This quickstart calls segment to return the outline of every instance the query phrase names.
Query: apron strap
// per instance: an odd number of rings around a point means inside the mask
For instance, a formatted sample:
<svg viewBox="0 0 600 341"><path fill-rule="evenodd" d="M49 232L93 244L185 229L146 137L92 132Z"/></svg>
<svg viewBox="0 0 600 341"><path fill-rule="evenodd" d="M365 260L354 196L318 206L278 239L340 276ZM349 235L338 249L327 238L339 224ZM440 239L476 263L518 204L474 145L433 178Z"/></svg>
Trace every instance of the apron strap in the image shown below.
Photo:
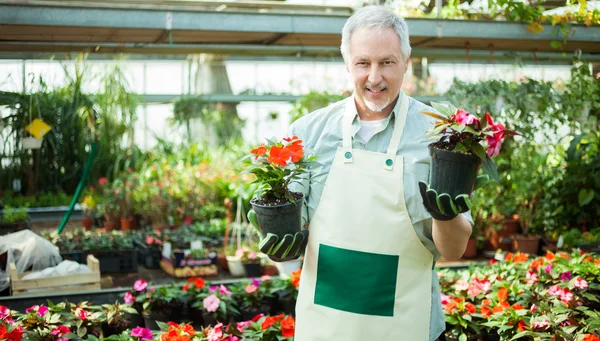
<svg viewBox="0 0 600 341"><path fill-rule="evenodd" d="M392 170L394 165L395 157L397 153L403 132L406 120L408 109L408 96L401 91L400 93L401 99L401 104L399 110L396 114L393 133L388 147L385 161L384 165L384 169L388 170Z"/></svg>
<svg viewBox="0 0 600 341"><path fill-rule="evenodd" d="M344 154L344 163L352 163L353 159L352 150L352 125L355 115L356 109L352 110L349 106L355 106L354 100L353 96L348 99L343 118L343 129L342 133L343 137L343 144L342 146Z"/></svg>

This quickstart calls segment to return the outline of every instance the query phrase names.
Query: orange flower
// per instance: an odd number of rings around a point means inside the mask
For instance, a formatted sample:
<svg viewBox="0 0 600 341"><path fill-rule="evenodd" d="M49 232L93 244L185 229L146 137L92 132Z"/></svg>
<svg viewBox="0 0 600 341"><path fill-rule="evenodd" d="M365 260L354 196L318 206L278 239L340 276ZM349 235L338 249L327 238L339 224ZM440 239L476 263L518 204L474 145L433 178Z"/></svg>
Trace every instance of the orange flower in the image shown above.
<svg viewBox="0 0 600 341"><path fill-rule="evenodd" d="M557 255L562 258L566 259L570 259L568 255L569 254L567 254L563 252L559 253Z"/></svg>
<svg viewBox="0 0 600 341"><path fill-rule="evenodd" d="M189 284L185 284L182 289L184 292L187 292L189 288Z"/></svg>
<svg viewBox="0 0 600 341"><path fill-rule="evenodd" d="M584 341L600 341L600 337L596 336L592 334L585 334L583 340Z"/></svg>
<svg viewBox="0 0 600 341"><path fill-rule="evenodd" d="M500 302L505 301L507 299L508 295L508 290L505 288L500 288L497 295Z"/></svg>
<svg viewBox="0 0 600 341"><path fill-rule="evenodd" d="M547 261L551 261L555 260L555 255L553 253L549 252L548 251L545 257Z"/></svg>
<svg viewBox="0 0 600 341"><path fill-rule="evenodd" d="M296 140L300 140L298 141L302 142L298 137L294 135L293 137L289 138L290 137L283 138L283 141L288 142L290 142Z"/></svg>
<svg viewBox="0 0 600 341"><path fill-rule="evenodd" d="M596 259L594 262L595 265L600 265L600 259Z"/></svg>
<svg viewBox="0 0 600 341"><path fill-rule="evenodd" d="M297 145L294 144L287 146L284 148L290 150L291 158L292 162L295 163L301 160L304 155L304 153L302 145Z"/></svg>
<svg viewBox="0 0 600 341"><path fill-rule="evenodd" d="M487 318L491 315L491 311L489 307L487 306L482 305L480 309L481 313L483 316L483 317Z"/></svg>
<svg viewBox="0 0 600 341"><path fill-rule="evenodd" d="M449 300L447 304L445 306L445 310L447 313L451 313L452 311L458 307L458 303L457 302L453 300Z"/></svg>
<svg viewBox="0 0 600 341"><path fill-rule="evenodd" d="M487 298L482 301L483 305L487 305L487 306L491 305L491 300L488 298Z"/></svg>
<svg viewBox="0 0 600 341"><path fill-rule="evenodd" d="M504 307L503 307L500 305L497 306L492 309L492 313L494 314L504 311Z"/></svg>
<svg viewBox="0 0 600 341"><path fill-rule="evenodd" d="M530 265L533 270L537 271L540 265L541 267L544 263L544 262L543 258L539 258L533 261L532 261L531 265Z"/></svg>
<svg viewBox="0 0 600 341"><path fill-rule="evenodd" d="M295 287L299 287L301 274L301 269L299 269L291 273L291 275L292 285Z"/></svg>
<svg viewBox="0 0 600 341"><path fill-rule="evenodd" d="M266 330L270 328L273 324L277 322L277 317L269 316L267 316L264 321L263 321L261 326L262 330Z"/></svg>
<svg viewBox="0 0 600 341"><path fill-rule="evenodd" d="M465 307L467 310L469 314L473 314L476 313L476 309L475 305L474 305L471 303L467 303L466 302Z"/></svg>
<svg viewBox="0 0 600 341"><path fill-rule="evenodd" d="M205 284L205 280L201 278L197 278L196 280L195 278L194 284L196 287L196 288L200 289L204 288Z"/></svg>
<svg viewBox="0 0 600 341"><path fill-rule="evenodd" d="M265 146L261 144L260 146L251 150L251 153L256 155L255 159L258 159L258 157L266 154L267 150L266 146Z"/></svg>
<svg viewBox="0 0 600 341"><path fill-rule="evenodd" d="M283 337L287 338L291 338L294 337L295 327L295 321L293 317L289 316L287 317L281 321L282 333Z"/></svg>
<svg viewBox="0 0 600 341"><path fill-rule="evenodd" d="M508 252L507 255L506 255L504 260L506 261L504 262L509 262L511 261L513 257L513 253L512 252Z"/></svg>
<svg viewBox="0 0 600 341"><path fill-rule="evenodd" d="M593 257L591 256L587 256L583 261L583 263L587 263L592 261L593 259Z"/></svg>
<svg viewBox="0 0 600 341"><path fill-rule="evenodd" d="M187 334L189 336L195 335L196 333L194 329L191 325L187 324L186 324L182 326L180 330Z"/></svg>
<svg viewBox="0 0 600 341"><path fill-rule="evenodd" d="M519 304L515 304L512 306L513 310L522 310L525 308L521 305Z"/></svg>
<svg viewBox="0 0 600 341"><path fill-rule="evenodd" d="M513 260L515 264L521 263L527 261L528 259L528 255L524 253L518 253Z"/></svg>
<svg viewBox="0 0 600 341"><path fill-rule="evenodd" d="M292 152L290 149L276 146L272 146L270 151L270 155L268 159L268 161L274 164L284 167L286 166Z"/></svg>
<svg viewBox="0 0 600 341"><path fill-rule="evenodd" d="M524 331L526 330L526 326L523 320L520 320L518 324L518 330L520 331Z"/></svg>

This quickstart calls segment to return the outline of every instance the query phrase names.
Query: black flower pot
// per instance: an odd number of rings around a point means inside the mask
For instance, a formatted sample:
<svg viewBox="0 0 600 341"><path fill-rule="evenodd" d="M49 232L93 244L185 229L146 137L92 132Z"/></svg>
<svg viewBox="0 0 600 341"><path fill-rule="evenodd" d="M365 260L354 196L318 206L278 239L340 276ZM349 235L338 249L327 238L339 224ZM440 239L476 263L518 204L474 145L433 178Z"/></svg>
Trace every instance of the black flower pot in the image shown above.
<svg viewBox="0 0 600 341"><path fill-rule="evenodd" d="M301 197L294 203L287 203L279 205L263 205L256 202L256 198L251 200L251 204L256 215L262 234L265 236L269 233L273 233L282 239L284 235L289 234L293 235L301 230L301 213L303 202L303 197Z"/></svg>
<svg viewBox="0 0 600 341"><path fill-rule="evenodd" d="M270 307L268 305L264 304L259 307L244 307L240 310L241 316L241 321L246 321L251 320L257 315L261 314L268 315L270 311Z"/></svg>
<svg viewBox="0 0 600 341"><path fill-rule="evenodd" d="M108 337L112 335L118 335L120 334L127 329L128 329L128 325L112 325L105 323L104 322L101 326L102 334L104 338Z"/></svg>
<svg viewBox="0 0 600 341"><path fill-rule="evenodd" d="M127 320L129 321L129 325L132 329L136 327L145 327L144 319L142 314L143 310L142 303L137 302L133 304L133 308L139 313L137 314L127 314Z"/></svg>
<svg viewBox="0 0 600 341"><path fill-rule="evenodd" d="M243 263L246 273L247 277L261 277L262 275L262 267L260 263Z"/></svg>
<svg viewBox="0 0 600 341"><path fill-rule="evenodd" d="M284 298L279 301L280 304L282 308L284 314L289 315L295 317L295 312L296 300L292 298Z"/></svg>
<svg viewBox="0 0 600 341"><path fill-rule="evenodd" d="M491 330L493 331L483 331L482 336L482 340L485 341L500 341L500 336L498 335L496 330Z"/></svg>
<svg viewBox="0 0 600 341"><path fill-rule="evenodd" d="M167 305L162 305L158 307L153 307L153 311L149 312L143 312L145 327L152 330L156 330L160 329L156 321L165 322L172 321L176 323L180 323L182 315L183 308L183 304L180 302Z"/></svg>
<svg viewBox="0 0 600 341"><path fill-rule="evenodd" d="M465 194L470 195L473 190L481 161L479 157L473 155L443 150L430 145L429 149L432 160L432 164L430 178L430 188L436 190L438 194L447 193L453 198L461 194Z"/></svg>

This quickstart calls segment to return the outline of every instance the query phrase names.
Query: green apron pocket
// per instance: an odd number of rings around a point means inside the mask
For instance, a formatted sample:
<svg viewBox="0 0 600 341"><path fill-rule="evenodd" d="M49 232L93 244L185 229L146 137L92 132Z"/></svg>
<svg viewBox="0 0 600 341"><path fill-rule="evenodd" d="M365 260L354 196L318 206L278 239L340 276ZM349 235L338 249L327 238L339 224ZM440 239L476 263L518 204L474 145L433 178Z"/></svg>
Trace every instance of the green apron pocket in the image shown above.
<svg viewBox="0 0 600 341"><path fill-rule="evenodd" d="M396 290L396 286L399 256L370 253L345 249L319 244L317 274L314 303L320 305L348 312L367 315L384 316L393 316Z"/></svg>

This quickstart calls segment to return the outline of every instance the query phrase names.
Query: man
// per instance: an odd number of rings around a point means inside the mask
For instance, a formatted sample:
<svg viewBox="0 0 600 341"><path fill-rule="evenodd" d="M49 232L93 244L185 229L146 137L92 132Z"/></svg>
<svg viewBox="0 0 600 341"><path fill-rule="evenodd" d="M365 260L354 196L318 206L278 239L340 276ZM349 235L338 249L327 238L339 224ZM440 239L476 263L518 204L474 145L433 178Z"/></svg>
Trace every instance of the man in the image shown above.
<svg viewBox="0 0 600 341"><path fill-rule="evenodd" d="M460 259L473 229L468 200L463 196L454 199L427 189L431 161L424 134L433 124L420 111L435 111L401 92L403 78L407 70L411 51L407 26L403 19L382 7L367 7L359 10L347 20L342 32L341 52L354 84L354 95L303 117L290 126L290 132L303 140L306 150L318 156L318 165L312 167L303 184L294 189L304 192L303 232L280 240L272 234L261 240L261 250L277 261L296 259L303 251L305 255L296 310L296 341L362 341L366 340L421 341L437 339L445 327L436 272L432 270L436 259L441 255L450 260Z"/></svg>

